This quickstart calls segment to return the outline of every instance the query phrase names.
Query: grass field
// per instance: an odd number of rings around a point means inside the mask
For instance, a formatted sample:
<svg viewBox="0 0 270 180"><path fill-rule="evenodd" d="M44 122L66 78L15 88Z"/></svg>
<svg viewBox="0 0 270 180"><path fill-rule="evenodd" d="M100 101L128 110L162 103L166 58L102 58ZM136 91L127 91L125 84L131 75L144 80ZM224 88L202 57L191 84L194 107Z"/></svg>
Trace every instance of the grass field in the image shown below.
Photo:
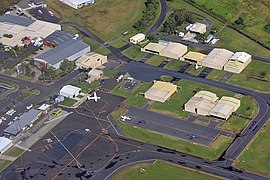
<svg viewBox="0 0 270 180"><path fill-rule="evenodd" d="M116 74L120 71L113 69L111 70L103 70L104 76L110 78L112 78L116 76Z"/></svg>
<svg viewBox="0 0 270 180"><path fill-rule="evenodd" d="M11 161L0 159L0 172L4 170L11 162Z"/></svg>
<svg viewBox="0 0 270 180"><path fill-rule="evenodd" d="M204 67L198 69L195 69L195 64L192 65L184 72L195 76L197 76L206 68Z"/></svg>
<svg viewBox="0 0 270 180"><path fill-rule="evenodd" d="M243 87L250 89L259 91L264 92L270 92L270 82L269 84L270 78L270 73L269 68L270 70L270 64L263 62L254 60L239 74L234 74L227 82L227 83Z"/></svg>
<svg viewBox="0 0 270 180"><path fill-rule="evenodd" d="M258 107L256 101L252 98L248 96L243 96L241 99L241 104L239 108L236 112L237 113L245 117L252 118L253 118L258 111Z"/></svg>
<svg viewBox="0 0 270 180"><path fill-rule="evenodd" d="M171 60L171 61L167 63L164 67L166 69L173 70L177 71L181 69L181 68L186 62L181 61L177 60Z"/></svg>
<svg viewBox="0 0 270 180"><path fill-rule="evenodd" d="M246 126L250 121L239 117L233 116L232 116L220 126L217 127L220 129L234 133L240 133Z"/></svg>
<svg viewBox="0 0 270 180"><path fill-rule="evenodd" d="M96 49L93 51L97 53L105 56L110 54L112 52L110 50L105 47L100 47Z"/></svg>
<svg viewBox="0 0 270 180"><path fill-rule="evenodd" d="M169 82L173 80L173 77L171 76L166 75L162 75L160 78L160 80L165 82Z"/></svg>
<svg viewBox="0 0 270 180"><path fill-rule="evenodd" d="M213 69L211 73L210 72L206 78L209 79L213 80L218 81L222 79L226 73L226 71Z"/></svg>
<svg viewBox="0 0 270 180"><path fill-rule="evenodd" d="M218 159L219 157L224 151L232 141L232 139L224 136L220 136L212 143L210 147L203 146L194 144L191 142L186 141L170 136L150 131L140 128L134 128L130 125L119 122L119 124L124 133L129 137L140 141L165 147L178 151L192 155L200 157L205 159L214 160Z"/></svg>
<svg viewBox="0 0 270 180"><path fill-rule="evenodd" d="M152 83L144 83L140 84L137 88L132 91L127 91L119 88L124 84L124 82L120 82L111 92L111 93L117 95L127 98L124 102L126 102L124 103L131 106L142 107L148 102L147 98L146 100L141 93L143 93L147 91L152 85Z"/></svg>
<svg viewBox="0 0 270 180"><path fill-rule="evenodd" d="M170 179L177 179L186 180L197 179L212 180L217 179L219 178L191 170L165 162L161 161L157 161L153 164L145 164L135 165L127 168L122 171L116 175L111 179L116 180L132 180L136 179L141 180L154 180L163 179L161 180ZM142 172L140 171L142 167L146 171Z"/></svg>
<svg viewBox="0 0 270 180"><path fill-rule="evenodd" d="M130 1L122 0L101 0L97 1L92 5L76 10L66 5L58 0L45 0L45 1L49 8L55 15L59 17L64 21L69 21L78 23L92 31L98 36L102 39L106 41L113 38L122 33L132 28L133 24L139 20L142 16L142 11L145 9L144 0L128 0Z"/></svg>
<svg viewBox="0 0 270 180"><path fill-rule="evenodd" d="M234 94L233 92L222 89L217 88L198 83L192 82L185 80L180 80L177 84L180 90L178 93L174 93L174 94L167 102L163 103L157 102L153 103L153 104L150 109L157 112L172 115L181 118L187 118L189 113L182 110L184 105L195 93L194 91L207 90L217 94L220 97L224 95L231 96L235 95Z"/></svg>
<svg viewBox="0 0 270 180"><path fill-rule="evenodd" d="M147 53L141 51L139 47L137 46L132 46L128 48L123 51L122 50L122 54L123 54L129 58L137 61L141 60L141 59L147 55Z"/></svg>
<svg viewBox="0 0 270 180"><path fill-rule="evenodd" d="M265 127L255 139L248 147L239 158L235 163L234 166L240 168L259 173L263 173L269 176L270 176L270 160L269 162L270 156L269 150L270 148L270 137L269 139L270 133L270 126L269 121L266 127Z"/></svg>
<svg viewBox="0 0 270 180"><path fill-rule="evenodd" d="M65 97L64 99L65 100L60 103L60 104L64 106L70 107L76 103L77 101L73 99Z"/></svg>
<svg viewBox="0 0 270 180"><path fill-rule="evenodd" d="M257 39L265 44L270 47L270 34L266 33L263 29L264 26L269 23L270 17L270 0L263 1L245 0L244 2L239 0L224 1L220 4L220 0L210 0L212 1L204 0L194 0L194 2L200 5L211 12L221 17L227 21L232 24L236 20L240 17L243 18L245 26L243 30L245 32L256 39Z"/></svg>
<svg viewBox="0 0 270 180"><path fill-rule="evenodd" d="M219 37L221 41L216 44L222 47L227 48L230 50L237 51L244 51L249 53L253 55L264 56L270 56L270 51L264 48L237 32L233 30L226 27L226 28L221 31L218 35L218 39ZM171 7L173 7L179 9L184 9L188 10L192 12L198 13L204 16L213 22L213 26L212 28L219 30L225 25L211 16L205 13L193 6L185 2L185 0L174 0L173 2L169 2L168 0L167 4ZM212 1L203 0L206 2L208 2L208 4L212 4ZM229 10L225 10L221 13L225 12L225 13ZM220 2L219 4L217 5L222 6ZM219 0L213 0L216 2ZM237 0L233 0L234 3ZM230 2L231 4L231 0L226 2ZM270 38L264 38L267 40ZM249 0L247 1L251 1L253 0ZM254 19L256 18L251 18Z"/></svg>
<svg viewBox="0 0 270 180"><path fill-rule="evenodd" d="M153 56L146 61L145 63L148 64L156 66L158 66L166 59L164 57L156 55Z"/></svg>
<svg viewBox="0 0 270 180"><path fill-rule="evenodd" d="M78 79L72 82L72 86L73 85L77 87L80 87L83 93L87 93L92 90L97 88L99 84L99 81L98 80L94 81L90 84L85 82L85 81L87 77L83 77L85 76L81 77L81 79Z"/></svg>
<svg viewBox="0 0 270 180"><path fill-rule="evenodd" d="M110 45L116 48L120 48L126 45L127 43L121 39L120 38L116 38L118 39L115 39L109 43Z"/></svg>
<svg viewBox="0 0 270 180"><path fill-rule="evenodd" d="M4 153L5 155L14 157L18 157L25 151L21 149L16 147L13 147L11 148Z"/></svg>

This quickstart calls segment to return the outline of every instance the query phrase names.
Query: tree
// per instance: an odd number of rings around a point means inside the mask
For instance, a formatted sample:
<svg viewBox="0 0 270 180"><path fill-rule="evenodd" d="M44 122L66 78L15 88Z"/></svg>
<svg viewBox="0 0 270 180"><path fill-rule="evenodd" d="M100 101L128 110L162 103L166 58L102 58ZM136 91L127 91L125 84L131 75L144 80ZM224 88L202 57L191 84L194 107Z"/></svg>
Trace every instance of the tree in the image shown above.
<svg viewBox="0 0 270 180"><path fill-rule="evenodd" d="M268 24L264 26L264 30L268 33L270 34L270 24Z"/></svg>
<svg viewBox="0 0 270 180"><path fill-rule="evenodd" d="M70 61L66 59L60 64L60 69L64 71L64 72L68 72L72 71L75 67L75 62L74 61Z"/></svg>

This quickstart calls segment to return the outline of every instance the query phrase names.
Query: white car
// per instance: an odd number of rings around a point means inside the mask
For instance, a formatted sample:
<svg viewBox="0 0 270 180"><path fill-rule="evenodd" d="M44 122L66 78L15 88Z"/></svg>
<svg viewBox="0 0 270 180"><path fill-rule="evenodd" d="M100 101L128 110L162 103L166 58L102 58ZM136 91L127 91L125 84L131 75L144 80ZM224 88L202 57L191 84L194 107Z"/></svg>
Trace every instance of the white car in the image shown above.
<svg viewBox="0 0 270 180"><path fill-rule="evenodd" d="M12 123L13 125L13 121L10 121L8 124L9 127Z"/></svg>
<svg viewBox="0 0 270 180"><path fill-rule="evenodd" d="M29 110L33 107L33 104L28 105L30 106L26 106L26 109Z"/></svg>
<svg viewBox="0 0 270 180"><path fill-rule="evenodd" d="M44 13L40 10L37 11L41 14Z"/></svg>
<svg viewBox="0 0 270 180"><path fill-rule="evenodd" d="M13 118L13 121L15 121L19 119L17 116Z"/></svg>
<svg viewBox="0 0 270 180"><path fill-rule="evenodd" d="M50 11L48 11L51 16L54 16L54 14Z"/></svg>
<svg viewBox="0 0 270 180"><path fill-rule="evenodd" d="M1 120L5 121L7 119L5 117L1 117Z"/></svg>

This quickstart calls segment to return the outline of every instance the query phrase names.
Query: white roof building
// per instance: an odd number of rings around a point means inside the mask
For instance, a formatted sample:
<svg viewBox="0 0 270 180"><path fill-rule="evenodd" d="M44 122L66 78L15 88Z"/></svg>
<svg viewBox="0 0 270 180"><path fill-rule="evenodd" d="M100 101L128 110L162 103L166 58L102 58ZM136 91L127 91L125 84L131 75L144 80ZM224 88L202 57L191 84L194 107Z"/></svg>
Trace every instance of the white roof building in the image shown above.
<svg viewBox="0 0 270 180"><path fill-rule="evenodd" d="M62 2L68 5L73 8L78 9L84 6L87 6L92 4L96 1L94 0L59 0Z"/></svg>
<svg viewBox="0 0 270 180"><path fill-rule="evenodd" d="M69 85L67 85L63 87L60 91L60 95L64 97L71 98L73 99L80 94L81 90L81 88L75 86Z"/></svg>
<svg viewBox="0 0 270 180"><path fill-rule="evenodd" d="M13 144L11 140L4 137L0 137L0 154L2 154L10 148Z"/></svg>
<svg viewBox="0 0 270 180"><path fill-rule="evenodd" d="M129 38L129 41L134 44L136 44L142 41L146 38L145 34L141 33L139 33Z"/></svg>
<svg viewBox="0 0 270 180"><path fill-rule="evenodd" d="M197 23L192 24L192 26L188 29L191 31L196 33L203 34L205 33L207 28L206 24L195 22Z"/></svg>
<svg viewBox="0 0 270 180"><path fill-rule="evenodd" d="M251 59L251 55L245 52L237 52L229 59L238 61L244 63L245 63Z"/></svg>

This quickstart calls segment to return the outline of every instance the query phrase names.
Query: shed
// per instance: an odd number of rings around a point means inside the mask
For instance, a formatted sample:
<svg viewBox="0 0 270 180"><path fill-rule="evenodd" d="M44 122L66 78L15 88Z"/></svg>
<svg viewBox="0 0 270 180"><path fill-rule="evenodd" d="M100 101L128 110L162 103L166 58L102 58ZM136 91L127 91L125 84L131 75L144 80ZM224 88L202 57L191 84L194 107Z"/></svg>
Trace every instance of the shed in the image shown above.
<svg viewBox="0 0 270 180"><path fill-rule="evenodd" d="M60 91L60 95L64 97L71 98L73 99L80 94L81 90L81 88L75 86L69 85L67 85L63 87Z"/></svg>
<svg viewBox="0 0 270 180"><path fill-rule="evenodd" d="M80 57L76 62L77 67L82 68L87 68L85 69L90 68L95 69L101 66L105 63L108 62L107 56L102 55L97 53L91 52L89 53L88 53Z"/></svg>
<svg viewBox="0 0 270 180"><path fill-rule="evenodd" d="M2 154L7 151L11 146L12 148L13 142L12 144L12 140L9 139L4 137L0 137L0 154Z"/></svg>
<svg viewBox="0 0 270 180"><path fill-rule="evenodd" d="M44 114L47 114L50 109L50 105L48 104L43 104L37 109L40 111Z"/></svg>
<svg viewBox="0 0 270 180"><path fill-rule="evenodd" d="M139 33L129 38L129 41L134 44L137 44L142 41L146 38L145 34L141 33Z"/></svg>
<svg viewBox="0 0 270 180"><path fill-rule="evenodd" d="M195 23L188 29L192 32L193 32L197 33L202 34L206 33L207 29L207 25L206 24L195 22L197 23Z"/></svg>
<svg viewBox="0 0 270 180"><path fill-rule="evenodd" d="M59 0L62 2L73 8L78 9L83 7L84 6L90 5L94 3L96 1L94 0Z"/></svg>
<svg viewBox="0 0 270 180"><path fill-rule="evenodd" d="M153 86L145 92L145 98L155 101L163 102L163 103L167 100L176 92L177 88L177 86L171 83L159 81L155 81Z"/></svg>

